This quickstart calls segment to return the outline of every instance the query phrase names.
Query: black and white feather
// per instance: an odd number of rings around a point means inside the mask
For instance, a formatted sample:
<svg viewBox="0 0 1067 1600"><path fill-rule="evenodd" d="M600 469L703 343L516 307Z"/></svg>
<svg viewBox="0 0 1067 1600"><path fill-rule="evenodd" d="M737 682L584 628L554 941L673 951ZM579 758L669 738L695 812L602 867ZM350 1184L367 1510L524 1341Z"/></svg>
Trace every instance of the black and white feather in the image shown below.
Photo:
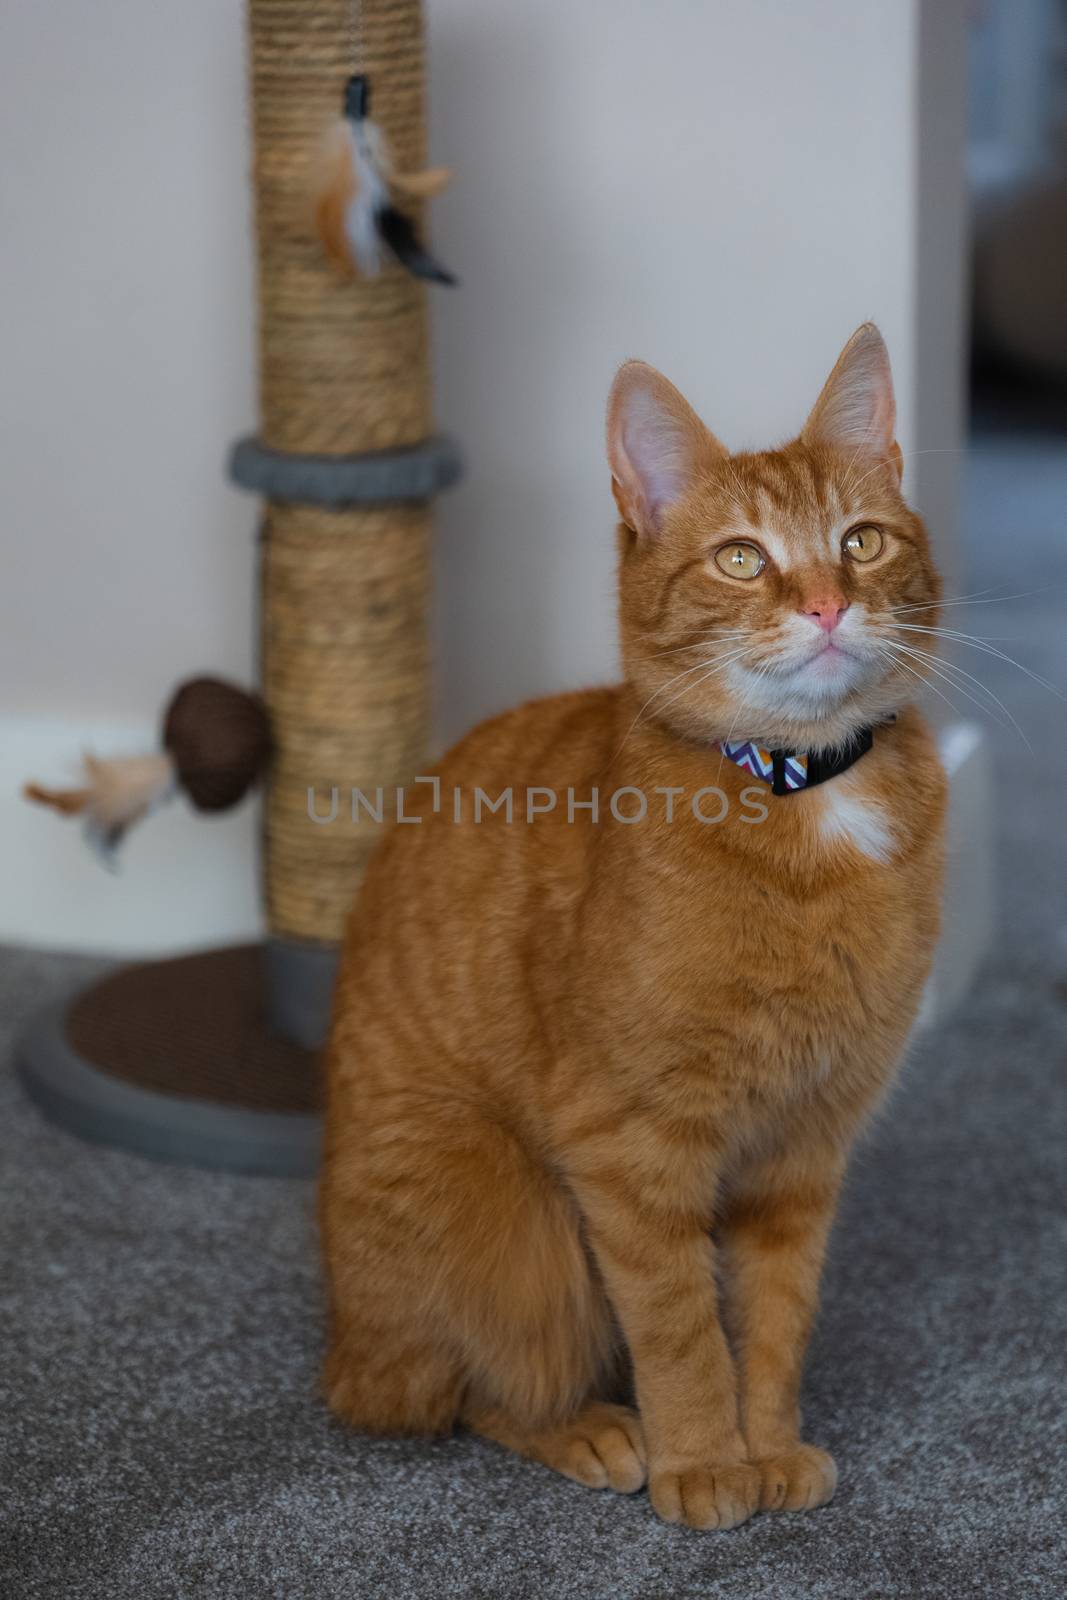
<svg viewBox="0 0 1067 1600"><path fill-rule="evenodd" d="M318 231L329 256L347 269L367 278L377 275L389 258L395 258L406 270L420 279L451 285L457 281L421 243L413 220L394 204L393 191L421 198L440 192L451 176L445 168L404 176L394 170L383 132L369 117L369 84L364 74L352 77L346 87L344 116L329 132L323 150L316 191L316 214Z"/></svg>

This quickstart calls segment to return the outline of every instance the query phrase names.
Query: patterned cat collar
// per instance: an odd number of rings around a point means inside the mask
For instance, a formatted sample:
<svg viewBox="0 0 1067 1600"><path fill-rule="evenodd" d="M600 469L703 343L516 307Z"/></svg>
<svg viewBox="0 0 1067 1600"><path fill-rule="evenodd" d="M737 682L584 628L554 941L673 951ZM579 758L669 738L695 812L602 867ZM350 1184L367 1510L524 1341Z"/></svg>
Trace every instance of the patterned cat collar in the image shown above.
<svg viewBox="0 0 1067 1600"><path fill-rule="evenodd" d="M811 788L845 772L873 747L874 729L869 726L856 733L846 751L818 751L803 753L767 749L752 741L719 741L719 747L724 755L753 776L769 784L773 793L780 796Z"/></svg>

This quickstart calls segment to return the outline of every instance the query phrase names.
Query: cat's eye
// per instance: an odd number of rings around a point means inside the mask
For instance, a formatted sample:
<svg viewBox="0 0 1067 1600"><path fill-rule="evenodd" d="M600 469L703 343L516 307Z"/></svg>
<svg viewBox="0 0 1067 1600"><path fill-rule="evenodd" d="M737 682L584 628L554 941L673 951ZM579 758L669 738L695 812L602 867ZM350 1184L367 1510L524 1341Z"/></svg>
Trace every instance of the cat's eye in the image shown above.
<svg viewBox="0 0 1067 1600"><path fill-rule="evenodd" d="M881 553L884 547L884 535L875 525L865 524L853 528L845 535L842 547L845 553L854 560L861 563L872 561Z"/></svg>
<svg viewBox="0 0 1067 1600"><path fill-rule="evenodd" d="M754 545L744 542L731 542L717 550L714 557L716 564L721 571L734 578L745 580L755 578L763 569L765 562L762 552Z"/></svg>

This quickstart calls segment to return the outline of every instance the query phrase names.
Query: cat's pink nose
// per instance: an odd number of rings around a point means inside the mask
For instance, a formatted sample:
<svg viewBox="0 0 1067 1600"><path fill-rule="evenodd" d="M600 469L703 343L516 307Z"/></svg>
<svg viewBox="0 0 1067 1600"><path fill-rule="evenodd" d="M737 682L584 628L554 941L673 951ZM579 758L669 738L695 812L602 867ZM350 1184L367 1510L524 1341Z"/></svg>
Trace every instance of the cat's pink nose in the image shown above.
<svg viewBox="0 0 1067 1600"><path fill-rule="evenodd" d="M836 595L809 601L802 613L810 618L821 628L829 634L834 630L848 607L848 603Z"/></svg>

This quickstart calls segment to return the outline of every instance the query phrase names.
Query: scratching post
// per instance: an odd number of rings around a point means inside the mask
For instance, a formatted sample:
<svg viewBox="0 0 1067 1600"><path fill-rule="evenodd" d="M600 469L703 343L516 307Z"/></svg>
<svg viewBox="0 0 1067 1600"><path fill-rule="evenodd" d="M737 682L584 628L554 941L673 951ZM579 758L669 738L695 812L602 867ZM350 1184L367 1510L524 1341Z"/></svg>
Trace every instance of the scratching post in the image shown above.
<svg viewBox="0 0 1067 1600"><path fill-rule="evenodd" d="M428 639L430 496L458 474L458 462L447 442L432 435L426 289L394 265L372 279L345 278L327 264L311 223L308 175L353 63L352 0L322 0L310 21L303 0L249 0L260 313L260 438L240 444L232 462L236 481L267 496L262 562L263 686L277 746L265 818L265 891L270 934L271 1008L276 1024L307 1045L321 1035L323 1002L355 886L380 830L368 817L352 820L349 792L396 786L413 776L425 751L429 702ZM425 165L423 24L420 0L362 0L359 14L360 68L373 84L374 114L402 171ZM340 792L339 816L326 827L309 819L309 789L329 808L332 788Z"/></svg>
<svg viewBox="0 0 1067 1600"><path fill-rule="evenodd" d="M338 115L343 85L354 69L353 0L249 0L251 90L260 306L259 345L261 439L269 449L291 455L341 457L420 445L431 432L427 297L420 283L392 265L372 280L346 281L326 264L311 221L310 175L324 131ZM373 84L373 110L402 171L425 165L424 91L425 65L421 0L358 0L361 67Z"/></svg>
<svg viewBox="0 0 1067 1600"><path fill-rule="evenodd" d="M259 306L260 433L236 445L230 462L234 481L265 498L260 537L262 690L271 721L275 755L265 797L263 865L268 944L128 968L36 1023L19 1048L23 1078L43 1108L74 1131L150 1154L252 1172L309 1173L317 1163L319 1081L316 1050L324 1037L338 944L356 887L381 830L370 818L351 819L350 790L389 790L416 775L425 752L429 701L430 500L460 473L457 451L431 428L427 290L393 263L372 279L342 276L327 260L312 225L309 175L318 142L336 112L353 60L352 0L248 0ZM374 85L374 111L402 171L418 170L425 159L423 27L420 0L361 0L360 66ZM326 815L336 788L338 817L324 826L309 816L309 792Z"/></svg>
<svg viewBox="0 0 1067 1600"><path fill-rule="evenodd" d="M266 823L266 898L271 931L277 939L334 943L340 938L356 881L381 830L365 815L353 825L349 797L354 786L372 794L376 786L406 782L418 769L427 737L429 659L426 626L429 595L430 514L423 505L398 505L339 513L312 507L276 505L268 513L264 554L264 687L277 742L277 754L268 793ZM309 786L315 790L319 815L329 813L332 787L338 790L338 816L326 826L309 818Z"/></svg>

